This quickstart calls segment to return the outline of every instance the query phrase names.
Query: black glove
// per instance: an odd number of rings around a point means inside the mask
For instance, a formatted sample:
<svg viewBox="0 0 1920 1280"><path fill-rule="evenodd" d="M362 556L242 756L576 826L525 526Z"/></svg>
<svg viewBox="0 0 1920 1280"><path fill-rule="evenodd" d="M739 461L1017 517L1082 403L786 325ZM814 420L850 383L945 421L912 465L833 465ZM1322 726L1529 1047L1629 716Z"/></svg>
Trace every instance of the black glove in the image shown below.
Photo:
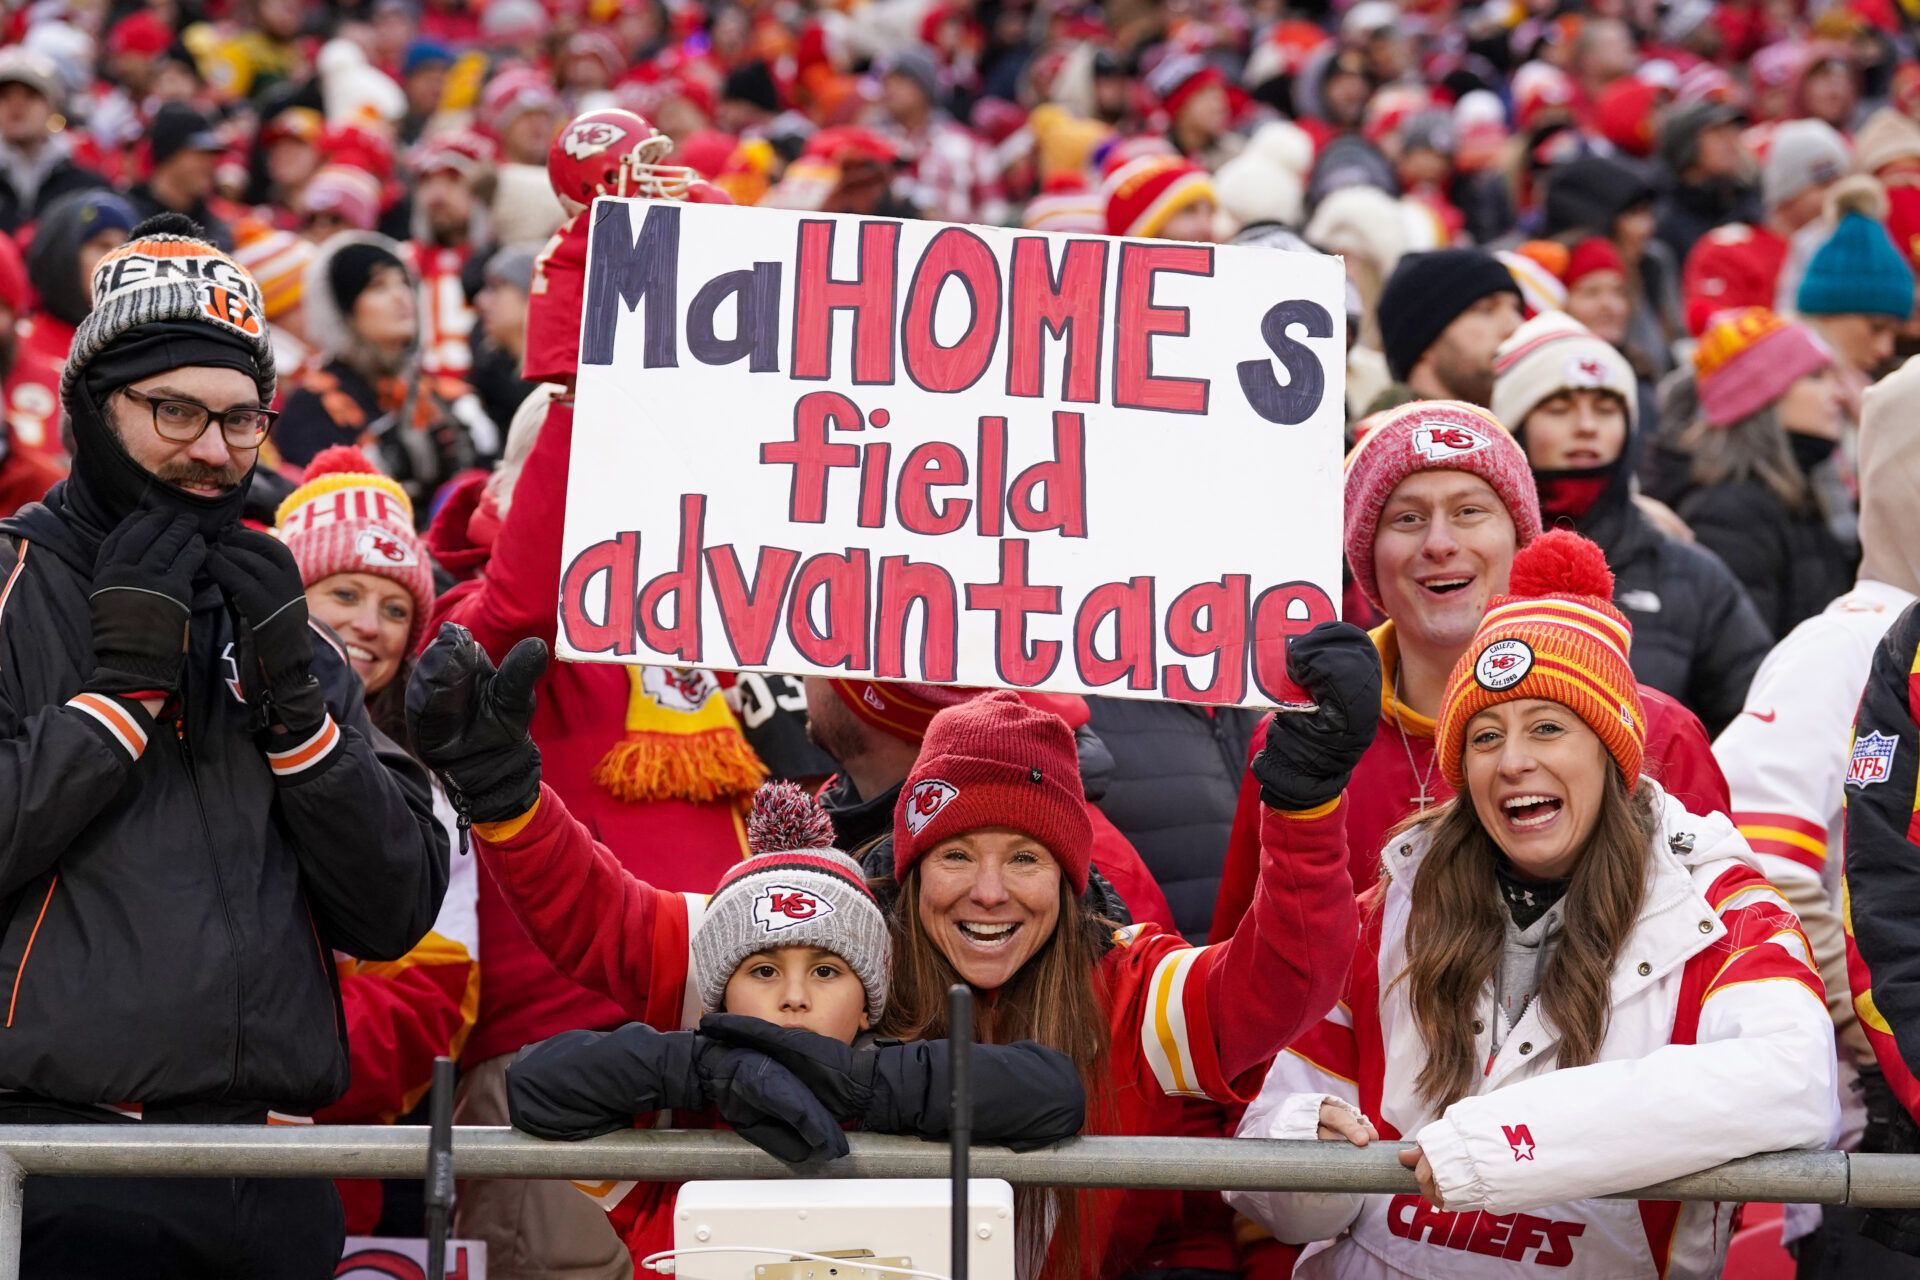
<svg viewBox="0 0 1920 1280"><path fill-rule="evenodd" d="M789 1070L759 1051L727 1045L699 1036L696 1069L709 1102L731 1128L763 1150L791 1164L842 1157L850 1151L845 1134L814 1093Z"/></svg>
<svg viewBox="0 0 1920 1280"><path fill-rule="evenodd" d="M248 633L255 662L264 680L268 721L286 730L289 736L297 739L320 728L328 713L323 691L311 671L313 639L301 573L288 548L272 535L241 527L224 534L208 551L207 569L228 599Z"/></svg>
<svg viewBox="0 0 1920 1280"><path fill-rule="evenodd" d="M505 1072L510 1122L515 1128L546 1139L579 1140L632 1127L635 1117L659 1111L702 1111L709 1105L695 1065L698 1046L692 1032L663 1033L636 1021L611 1032L569 1031L523 1049Z"/></svg>
<svg viewBox="0 0 1920 1280"><path fill-rule="evenodd" d="M207 547L192 517L149 508L126 517L106 536L97 554L90 603L95 668L85 687L92 691L128 697L144 694L166 695L178 691L191 611L192 581L207 558Z"/></svg>
<svg viewBox="0 0 1920 1280"><path fill-rule="evenodd" d="M1271 719L1264 747L1250 767L1261 788L1264 802L1286 812L1312 809L1339 796L1374 736L1380 717L1381 668L1376 647L1364 631L1346 622L1325 622L1288 644L1288 675L1310 693L1318 705L1314 711L1275 713Z"/></svg>
<svg viewBox="0 0 1920 1280"><path fill-rule="evenodd" d="M784 1028L759 1018L740 1014L710 1013L702 1016L698 1033L712 1041L765 1053L793 1073L836 1118L842 1121L863 1121L874 1098L874 1055L868 1052L857 1052L841 1041L799 1028Z"/></svg>
<svg viewBox="0 0 1920 1280"><path fill-rule="evenodd" d="M945 1140L951 1129L951 1079L948 1041L889 1042L857 1050L838 1041L797 1028L783 1028L753 1017L721 1013L704 1016L699 1027L702 1037L762 1052L794 1074L840 1120L857 1122L865 1131L913 1135L932 1140ZM1078 1070L1065 1054L1027 1040L1009 1045L974 1045L969 1060L973 1092L972 1135L981 1143L1030 1150L1072 1137L1085 1125L1085 1092Z"/></svg>
<svg viewBox="0 0 1920 1280"><path fill-rule="evenodd" d="M535 704L535 686L547 666L547 649L543 641L530 637L519 641L498 669L466 628L448 622L418 661L406 693L406 716L418 757L440 775L456 808L470 821L484 823L512 819L530 810L540 794L540 754L528 731Z"/></svg>

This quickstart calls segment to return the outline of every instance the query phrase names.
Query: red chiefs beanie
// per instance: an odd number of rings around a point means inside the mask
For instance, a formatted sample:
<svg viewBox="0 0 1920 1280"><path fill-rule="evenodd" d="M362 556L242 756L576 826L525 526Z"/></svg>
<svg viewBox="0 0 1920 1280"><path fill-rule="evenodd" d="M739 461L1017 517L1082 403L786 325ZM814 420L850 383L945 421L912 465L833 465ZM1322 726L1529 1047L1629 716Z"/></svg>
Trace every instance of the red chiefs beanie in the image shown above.
<svg viewBox="0 0 1920 1280"><path fill-rule="evenodd" d="M1073 732L1058 714L1032 707L1012 691L998 690L937 713L927 731L921 752L895 806L895 875L900 877L942 841L990 826L1018 830L1042 844L1061 866L1076 895L1086 891L1093 833L1086 809Z"/></svg>
<svg viewBox="0 0 1920 1280"><path fill-rule="evenodd" d="M1374 562L1374 542L1382 512L1395 489L1411 474L1431 470L1458 470L1479 476L1493 488L1514 523L1518 546L1525 546L1540 534L1542 526L1537 489L1524 451L1490 412L1463 401L1415 401L1374 416L1379 420L1349 454L1345 464L1344 551L1356 584L1374 607L1381 607Z"/></svg>

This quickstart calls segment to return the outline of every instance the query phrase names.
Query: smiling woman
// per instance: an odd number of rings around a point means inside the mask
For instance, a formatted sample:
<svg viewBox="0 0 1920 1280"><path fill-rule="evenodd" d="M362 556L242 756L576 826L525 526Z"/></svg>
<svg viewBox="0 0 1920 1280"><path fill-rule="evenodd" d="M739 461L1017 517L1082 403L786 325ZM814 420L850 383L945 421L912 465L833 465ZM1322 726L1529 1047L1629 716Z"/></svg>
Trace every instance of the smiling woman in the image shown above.
<svg viewBox="0 0 1920 1280"><path fill-rule="evenodd" d="M1150 924L1116 928L1087 903L1092 836L1073 732L1062 718L1002 689L949 706L933 717L894 810L892 875L871 885L893 928L890 988L878 1032L907 1040L944 1038L947 988L960 981L974 989L975 1044L1007 1046L1027 1039L1067 1057L1083 1083L1088 1130L1116 1134L1189 1134L1221 1105L1246 1102L1271 1056L1331 1008L1351 953L1358 920L1346 866L1342 793L1378 722L1380 667L1374 646L1352 625L1327 622L1289 643L1288 674L1312 693L1316 708L1279 717L1251 768L1263 791L1260 874L1252 906L1228 940L1203 948ZM629 1017L664 1027L689 1015L685 940L707 909L697 897L659 890L630 874L538 779L541 764L525 725L534 712L531 692L493 690L526 656L518 648L498 675L470 637L449 626L426 651L411 691L420 752L469 801L480 853L534 940L566 975L615 999ZM1020 1198L1021 1277L1123 1274L1184 1208L1179 1197L1031 1190Z"/></svg>
<svg viewBox="0 0 1920 1280"><path fill-rule="evenodd" d="M1240 1129L1242 1136L1369 1142L1379 1136L1414 1139L1400 1160L1415 1170L1422 1196L1231 1194L1227 1199L1290 1243L1307 1244L1296 1277L1503 1274L1514 1259L1593 1277L1718 1276L1730 1225L1722 1206L1613 1202L1596 1199L1759 1151L1824 1144L1832 1118L1833 1042L1810 949L1788 905L1751 866L1751 851L1725 817L1692 815L1644 776L1646 715L1628 663L1632 630L1610 600L1612 581L1600 549L1574 533L1547 532L1515 557L1510 594L1497 597L1447 682L1435 753L1458 796L1392 837L1342 1009L1280 1056ZM1476 1261L1494 1224L1502 1231L1497 1264Z"/></svg>
<svg viewBox="0 0 1920 1280"><path fill-rule="evenodd" d="M407 742L403 700L412 655L435 595L429 559L413 530L412 504L399 484L380 473L358 449L342 446L322 451L306 469L302 485L284 500L277 511L276 532L286 542L301 570L311 617L329 627L364 685L369 715L377 727L403 745Z"/></svg>

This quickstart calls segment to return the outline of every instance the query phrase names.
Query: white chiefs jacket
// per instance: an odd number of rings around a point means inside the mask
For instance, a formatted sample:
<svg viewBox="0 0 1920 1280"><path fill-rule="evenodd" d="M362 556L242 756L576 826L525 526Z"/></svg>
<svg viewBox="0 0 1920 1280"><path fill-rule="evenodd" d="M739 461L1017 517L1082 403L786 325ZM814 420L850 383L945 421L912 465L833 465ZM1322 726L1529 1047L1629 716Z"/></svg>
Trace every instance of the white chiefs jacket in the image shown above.
<svg viewBox="0 0 1920 1280"><path fill-rule="evenodd" d="M1651 853L1646 899L1612 977L1612 1020L1596 1063L1556 1071L1557 1032L1535 1001L1492 1051L1493 994L1489 983L1469 1016L1488 1066L1475 1092L1434 1115L1413 1084L1425 1057L1400 974L1412 883L1427 847L1426 832L1409 832L1386 851L1390 875L1377 910L1366 916L1345 999L1326 1020L1278 1056L1239 1136L1312 1139L1321 1101L1328 1095L1359 1107L1388 1139L1412 1135L1430 1161L1446 1209L1437 1211L1418 1195L1227 1193L1228 1202L1287 1242L1310 1243L1294 1274L1307 1278L1577 1276L1612 1279L1717 1277L1728 1240L1733 1205L1598 1199L1762 1151L1824 1146L1835 1120L1833 1039L1809 946L1785 900L1753 869L1747 845L1724 816L1699 817L1657 791L1660 828Z"/></svg>
<svg viewBox="0 0 1920 1280"><path fill-rule="evenodd" d="M1729 784L1734 820L1757 856L1757 865L1800 915L1827 987L1830 1013L1843 1042L1858 1055L1866 1049L1850 999L1839 901L1841 882L1838 854L1844 788L1849 769L1854 716L1879 642L1916 597L1900 587L1863 580L1819 614L1801 623L1772 650L1754 676L1742 711L1713 745Z"/></svg>

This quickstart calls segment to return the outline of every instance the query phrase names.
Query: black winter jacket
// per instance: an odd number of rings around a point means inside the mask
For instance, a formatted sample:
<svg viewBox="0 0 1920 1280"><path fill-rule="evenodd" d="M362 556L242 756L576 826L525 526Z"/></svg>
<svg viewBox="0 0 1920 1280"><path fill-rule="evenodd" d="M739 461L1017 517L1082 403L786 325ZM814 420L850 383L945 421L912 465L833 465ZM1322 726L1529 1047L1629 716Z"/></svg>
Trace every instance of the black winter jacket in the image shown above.
<svg viewBox="0 0 1920 1280"><path fill-rule="evenodd" d="M1920 857L1910 829L1919 800L1915 779L1920 776L1920 729L1911 700L1911 676L1920 646L1920 605L1908 607L1878 644L1854 723L1854 747L1847 778L1844 867L1852 933L1871 978L1870 1003L1881 1012L1905 1062L1920 1062Z"/></svg>
<svg viewBox="0 0 1920 1280"><path fill-rule="evenodd" d="M1206 708L1171 702L1092 697L1090 726L1114 757L1114 777L1098 803L1103 813L1132 843L1165 894L1179 931L1198 946L1206 942L1254 730L1263 712L1232 708Z"/></svg>
<svg viewBox="0 0 1920 1280"><path fill-rule="evenodd" d="M1853 586L1857 567L1854 556L1834 537L1823 515L1815 508L1795 512L1761 482L1749 481L1695 488L1680 501L1676 512L1692 528L1699 544L1719 556L1745 588L1773 640L1778 640Z"/></svg>
<svg viewBox="0 0 1920 1280"><path fill-rule="evenodd" d="M369 728L359 682L335 644L315 640L313 667L339 731L337 743L298 772L277 776L255 738L233 654L237 632L218 590L204 585L194 597L179 718L171 724L144 721L146 748L134 755L98 721L68 703L91 673L90 554L84 541L49 506L33 505L0 524L0 967L0 1087L73 1103L223 1103L307 1114L341 1095L348 1081L348 1059L331 949L375 960L398 959L430 929L446 889L448 851L421 768Z"/></svg>
<svg viewBox="0 0 1920 1280"><path fill-rule="evenodd" d="M1578 530L1602 546L1615 578L1614 601L1633 624L1632 667L1638 681L1673 696L1701 719L1710 737L1716 736L1741 710L1753 674L1774 641L1738 579L1711 550L1664 536L1634 503L1628 500L1608 509L1590 524L1582 521Z"/></svg>

